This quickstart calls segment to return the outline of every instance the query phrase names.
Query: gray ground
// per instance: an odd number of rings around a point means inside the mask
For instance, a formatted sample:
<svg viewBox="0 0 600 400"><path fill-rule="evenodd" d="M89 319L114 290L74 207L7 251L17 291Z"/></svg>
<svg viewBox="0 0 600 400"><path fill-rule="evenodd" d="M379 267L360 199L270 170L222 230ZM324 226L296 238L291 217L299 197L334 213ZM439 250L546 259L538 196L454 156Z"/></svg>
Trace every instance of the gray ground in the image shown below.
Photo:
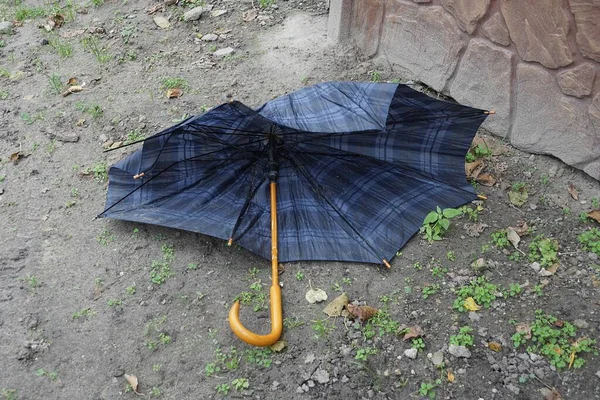
<svg viewBox="0 0 600 400"><path fill-rule="evenodd" d="M279 352L253 349L232 336L225 318L232 300L242 292L251 293L252 304L243 306L242 320L259 331L268 323L268 312L261 307L269 285L269 263L242 248L228 247L218 239L159 227L108 220L92 220L103 208L106 193L105 168L135 149L102 153L112 143L152 134L231 97L253 106L311 83L332 80L402 80L388 67L360 59L354 52L327 46L324 1L279 1L276 8L261 9L258 2L212 1L215 10L228 10L224 15L184 23L181 17L191 4L170 5L150 16L146 12L151 2L61 3L67 23L51 32L45 32L46 18L28 19L0 38L0 230L0 399L110 399L138 397L128 388L124 373L139 379L138 391L149 397L184 399L236 397L259 398L355 398L398 399L426 397L465 399L559 399L548 390L554 387L563 399L600 399L600 360L592 353L577 353L586 363L580 368L555 368L526 344L515 348L512 338L517 324L532 324L538 309L559 319L550 326L555 330L574 322L578 330L559 351L571 352L576 339L599 338L600 268L597 254L582 248L577 236L599 225L579 215L598 207L599 182L553 159L521 153L488 136L485 143L497 150L485 162L498 181L494 187L477 186L477 190L489 198L481 204L476 228L466 215L455 219L443 241L429 244L416 235L393 261L390 272L373 265L330 263L287 263L280 278L283 283L286 348ZM325 316L322 304L309 304L304 298L309 286L325 289L331 300L344 290L352 300L384 310L371 324ZM460 288L479 275L498 286L489 308L470 314L452 308ZM558 240L558 269L553 275L542 276L531 267L529 244L539 235ZM535 230L522 238L520 259L510 245L503 250L490 235L521 220ZM471 326L474 341L469 357L457 357L449 351L450 338L462 326ZM0 19L12 20L37 5L46 15L52 6L33 2L21 6L1 0ZM404 353L421 342L404 341L397 325L421 326L424 346L412 360ZM182 78L187 84L180 99L167 99L162 84L168 78ZM166 262L174 273L162 284L153 284L150 275L152 263ZM530 198L519 208L510 203L508 196L512 184L523 182ZM64 97L59 94L72 76L84 90ZM158 15L169 18L171 26L162 30L151 19ZM215 32L225 35L213 43L196 37ZM236 52L220 59L211 53L230 46ZM255 5L258 17L246 23L242 20ZM570 183L578 190L578 201L566 191ZM489 349L492 342L502 345L498 353ZM52 85L50 77L57 76L58 88ZM95 33L75 31L92 27Z"/></svg>

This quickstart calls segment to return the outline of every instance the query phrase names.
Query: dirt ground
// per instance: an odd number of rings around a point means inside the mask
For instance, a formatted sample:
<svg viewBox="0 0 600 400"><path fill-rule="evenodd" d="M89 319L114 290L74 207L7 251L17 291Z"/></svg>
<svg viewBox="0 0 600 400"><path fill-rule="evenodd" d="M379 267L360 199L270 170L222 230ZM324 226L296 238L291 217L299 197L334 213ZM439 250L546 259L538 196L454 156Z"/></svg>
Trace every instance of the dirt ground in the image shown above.
<svg viewBox="0 0 600 400"><path fill-rule="evenodd" d="M325 1L280 1L261 9L261 1L210 0L213 9L196 21L185 21L182 14L202 2L165 5L148 1L106 1L49 3L0 1L0 20L17 21L0 42L0 399L137 399L124 374L137 376L139 392L150 398L179 399L248 398L257 399L350 398L396 399L419 398L464 399L600 399L600 361L590 340L600 339L600 239L593 235L598 224L584 214L599 207L600 185L588 176L549 157L526 154L480 132L493 154L482 158L497 182L492 186L476 186L488 199L469 205L470 213L454 218L444 240L430 244L417 234L392 261L392 270L368 264L299 262L285 264L282 272L286 347L280 352L246 346L231 333L225 316L236 295L246 296L241 319L258 331L268 325L268 312L264 306L269 284L269 261L210 237L153 226L93 218L103 210L107 186L105 169L137 147L104 153L113 143L145 137L233 97L253 107L306 85L329 80L403 80L384 64L361 59L352 51L327 45ZM344 291L352 301L381 309L368 324L323 314L324 305ZM506 227L519 228L518 221L526 221L529 231L521 233L520 253L507 242ZM309 287L325 289L330 300L310 305L304 298ZM152 265L167 265L171 272L162 284L152 282ZM464 312L465 297L472 297L484 307L476 312ZM48 17L60 13L64 24L47 31ZM184 95L169 100L165 94L169 86L180 86ZM532 339L547 340L555 333L561 340L542 349ZM528 198L520 207L511 203L509 192L522 196L526 190ZM63 97L69 79L83 90ZM222 57L213 53L229 46L235 51ZM153 17L164 17L169 26L159 27ZM403 324L413 336L404 341Z"/></svg>

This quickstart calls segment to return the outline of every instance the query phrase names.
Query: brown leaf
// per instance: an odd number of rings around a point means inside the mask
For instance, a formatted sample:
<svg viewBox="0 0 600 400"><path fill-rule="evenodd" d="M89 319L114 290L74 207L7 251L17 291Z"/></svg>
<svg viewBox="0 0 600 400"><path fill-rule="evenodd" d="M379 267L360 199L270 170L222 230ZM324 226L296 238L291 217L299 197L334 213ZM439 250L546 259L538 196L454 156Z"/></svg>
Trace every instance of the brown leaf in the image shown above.
<svg viewBox="0 0 600 400"><path fill-rule="evenodd" d="M545 387L540 389L540 393L544 396L544 400L562 400L562 397L558 391L554 388L545 388Z"/></svg>
<svg viewBox="0 0 600 400"><path fill-rule="evenodd" d="M448 382L453 383L455 380L455 375L451 372L453 371L448 370L447 373L447 378Z"/></svg>
<svg viewBox="0 0 600 400"><path fill-rule="evenodd" d="M346 293L342 293L341 295L337 297L328 304L323 310L324 313L332 317L341 316L343 310L345 306L349 305L349 298Z"/></svg>
<svg viewBox="0 0 600 400"><path fill-rule="evenodd" d="M164 11L165 9L165 8L164 4L160 3L158 4L156 4L146 9L146 13L150 15L151 15L159 11Z"/></svg>
<svg viewBox="0 0 600 400"><path fill-rule="evenodd" d="M524 323L520 323L522 324L517 324L515 327L516 332L522 334L524 334L524 338L527 339L531 339L531 328L528 324Z"/></svg>
<svg viewBox="0 0 600 400"><path fill-rule="evenodd" d="M529 234L529 228L526 222L524 221L518 221L516 227L508 227L511 229L515 231L519 236L520 237L525 236Z"/></svg>
<svg viewBox="0 0 600 400"><path fill-rule="evenodd" d="M286 347L287 343L283 340L278 340L278 341L273 344L274 345L269 346L270 350L277 353L280 352Z"/></svg>
<svg viewBox="0 0 600 400"><path fill-rule="evenodd" d="M572 183L570 183L567 188L568 192L574 200L578 200L578 192Z"/></svg>
<svg viewBox="0 0 600 400"><path fill-rule="evenodd" d="M167 98L178 98L182 96L183 95L183 91L179 88L171 88L173 89L168 89L166 93Z"/></svg>
<svg viewBox="0 0 600 400"><path fill-rule="evenodd" d="M78 81L76 77L72 77L68 79L67 85L70 86L76 86Z"/></svg>
<svg viewBox="0 0 600 400"><path fill-rule="evenodd" d="M468 235L472 237L479 237L480 235L488 226L487 224L482 223L478 223L468 224L464 224L463 227Z"/></svg>
<svg viewBox="0 0 600 400"><path fill-rule="evenodd" d="M60 14L56 14L52 16L51 15L50 20L53 24L55 28L60 28L64 23L64 16Z"/></svg>
<svg viewBox="0 0 600 400"><path fill-rule="evenodd" d="M245 22L249 22L257 18L258 14L258 12L256 9L252 9L243 13L243 21Z"/></svg>
<svg viewBox="0 0 600 400"><path fill-rule="evenodd" d="M83 86L75 85L71 86L69 86L66 91L62 93L62 96L65 97L73 93L77 93L83 91Z"/></svg>
<svg viewBox="0 0 600 400"><path fill-rule="evenodd" d="M517 249L520 241L521 240L519 235L518 234L513 228L509 227L507 229L506 227L507 238L512 245Z"/></svg>
<svg viewBox="0 0 600 400"><path fill-rule="evenodd" d="M407 341L414 338L418 338L424 336L424 332L422 328L417 325L412 326L403 328L401 326L400 333L404 333L403 340Z"/></svg>
<svg viewBox="0 0 600 400"><path fill-rule="evenodd" d="M552 274L555 274L559 266L559 263L554 263L549 267L545 269Z"/></svg>
<svg viewBox="0 0 600 400"><path fill-rule="evenodd" d="M491 174L486 172L487 173L480 173L476 179L479 184L489 187L493 186L496 182L496 178Z"/></svg>
<svg viewBox="0 0 600 400"><path fill-rule="evenodd" d="M138 381L137 377L132 375L124 374L124 376L132 389L136 394L140 395L142 394L138 392Z"/></svg>
<svg viewBox="0 0 600 400"><path fill-rule="evenodd" d="M312 304L327 300L328 296L327 296L326 292L321 289L314 289L311 287L307 292L305 296L306 300L310 303Z"/></svg>
<svg viewBox="0 0 600 400"><path fill-rule="evenodd" d="M488 348L493 351L495 352L499 352L502 350L502 346L500 343L494 342L489 342L488 344Z"/></svg>
<svg viewBox="0 0 600 400"><path fill-rule="evenodd" d="M21 159L25 157L24 153L20 151L13 153L9 156L9 160L15 164L19 164L18 163Z"/></svg>
<svg viewBox="0 0 600 400"><path fill-rule="evenodd" d="M469 163L465 163L465 171L467 179L472 180L477 179L478 176L481 172L485 166L485 165L482 159L477 159L476 161Z"/></svg>
<svg viewBox="0 0 600 400"><path fill-rule="evenodd" d="M357 318L362 322L366 322L376 314L378 310L376 308L368 306L359 306L351 304L347 304L346 308L352 317Z"/></svg>
<svg viewBox="0 0 600 400"><path fill-rule="evenodd" d="M591 218L600 223L600 209L596 209L598 210L593 210L587 213L587 217Z"/></svg>

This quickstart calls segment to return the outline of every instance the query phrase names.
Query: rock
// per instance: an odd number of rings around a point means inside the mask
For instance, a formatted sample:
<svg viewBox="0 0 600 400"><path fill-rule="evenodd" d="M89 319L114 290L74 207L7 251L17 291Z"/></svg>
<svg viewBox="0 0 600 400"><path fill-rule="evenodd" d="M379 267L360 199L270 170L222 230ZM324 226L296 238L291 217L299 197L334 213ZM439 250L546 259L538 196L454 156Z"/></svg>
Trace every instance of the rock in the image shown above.
<svg viewBox="0 0 600 400"><path fill-rule="evenodd" d="M227 13L227 10L215 10L211 12L211 17L215 18L225 14Z"/></svg>
<svg viewBox="0 0 600 400"><path fill-rule="evenodd" d="M476 322L480 320L480 315L473 311L470 311L468 315L469 319L472 321Z"/></svg>
<svg viewBox="0 0 600 400"><path fill-rule="evenodd" d="M410 359L416 359L418 352L418 350L414 348L409 348L411 349L407 349L404 351L404 355Z"/></svg>
<svg viewBox="0 0 600 400"><path fill-rule="evenodd" d="M235 51L233 48L229 47L221 49L220 49L214 52L213 54L218 57L223 57L228 56L234 53Z"/></svg>
<svg viewBox="0 0 600 400"><path fill-rule="evenodd" d="M535 272L539 272L541 268L541 265L537 262L533 262L530 266Z"/></svg>
<svg viewBox="0 0 600 400"><path fill-rule="evenodd" d="M448 349L448 352L452 355L458 358L470 358L471 356L471 352L464 346L458 346L451 344Z"/></svg>
<svg viewBox="0 0 600 400"><path fill-rule="evenodd" d="M455 17L459 28L470 34L474 32L477 22L486 12L490 4L490 0L442 0L441 3L444 8Z"/></svg>
<svg viewBox="0 0 600 400"><path fill-rule="evenodd" d="M11 34L12 32L13 26L12 22L8 21L4 21L0 22L0 34Z"/></svg>
<svg viewBox="0 0 600 400"><path fill-rule="evenodd" d="M582 329L586 329L589 328L589 323L586 321L582 319L577 319L573 321L573 325L574 325L578 328Z"/></svg>
<svg viewBox="0 0 600 400"><path fill-rule="evenodd" d="M344 374L341 378L341 382L343 383L347 383L349 380L349 378L345 375Z"/></svg>
<svg viewBox="0 0 600 400"><path fill-rule="evenodd" d="M548 170L548 177L550 178L554 178L556 176L558 169L559 168L555 165Z"/></svg>
<svg viewBox="0 0 600 400"><path fill-rule="evenodd" d="M464 104L490 110L495 110L496 114L487 118L482 127L504 137L508 135L510 124L510 113L512 63L513 55L509 50L501 49L493 46L480 39L471 40L458 68L457 74L449 89L450 96ZM484 64L487 68L481 68Z"/></svg>
<svg viewBox="0 0 600 400"><path fill-rule="evenodd" d="M309 364L315 361L315 357L314 353L310 353L305 357L304 362L305 364Z"/></svg>
<svg viewBox="0 0 600 400"><path fill-rule="evenodd" d="M598 162L597 156L598 138L588 116L581 104L580 100L566 96L549 95L549 88L556 84L554 76L550 72L530 64L518 64L516 76L518 88L514 112L514 120L511 137L511 143L520 150L549 154L559 158L566 163L583 169L593 162ZM596 179L600 179L600 170L592 171L584 170ZM600 125L600 109L598 109L598 122ZM600 108L600 94L598 104Z"/></svg>
<svg viewBox="0 0 600 400"><path fill-rule="evenodd" d="M438 351L438 352L433 353L431 357L430 356L430 360L434 366L438 367L442 365L444 361L444 355L442 351Z"/></svg>
<svg viewBox="0 0 600 400"><path fill-rule="evenodd" d="M313 379L317 381L318 383L323 384L329 382L330 377L328 372L326 370L319 368L313 373L312 378Z"/></svg>
<svg viewBox="0 0 600 400"><path fill-rule="evenodd" d="M540 379L544 379L545 375L543 368L535 368L533 371L536 376Z"/></svg>
<svg viewBox="0 0 600 400"><path fill-rule="evenodd" d="M375 56L378 50L379 40L382 24L384 11L384 7L382 1L354 1L351 8L355 8L354 15L359 15L362 17L355 20L356 26L352 28L352 32L356 45L360 48L362 53L367 57Z"/></svg>
<svg viewBox="0 0 600 400"><path fill-rule="evenodd" d="M506 385L506 388L510 391L516 395L518 395L520 393L520 389L518 387L511 383L511 384Z"/></svg>
<svg viewBox="0 0 600 400"><path fill-rule="evenodd" d="M273 381L271 385L271 391L276 391L280 385L281 384L277 381Z"/></svg>
<svg viewBox="0 0 600 400"><path fill-rule="evenodd" d="M600 379L600 370L596 372L596 376Z"/></svg>
<svg viewBox="0 0 600 400"><path fill-rule="evenodd" d="M595 67L590 63L586 63L576 67L559 72L556 76L557 81L561 89L564 94L580 98L589 95L591 92L595 74Z"/></svg>
<svg viewBox="0 0 600 400"><path fill-rule="evenodd" d="M535 363L536 362L543 359L540 355L533 353L528 353L531 361Z"/></svg>
<svg viewBox="0 0 600 400"><path fill-rule="evenodd" d="M463 375L461 374L466 374L466 370L465 368L461 368L457 370L457 373Z"/></svg>
<svg viewBox="0 0 600 400"><path fill-rule="evenodd" d="M506 1L501 1L501 10L507 25L512 40L515 44L518 52L523 60L528 61L538 62L548 68L558 68L572 63L571 52L568 45L567 34L569 28L567 15L562 4L562 0L539 0L533 3Z"/></svg>
<svg viewBox="0 0 600 400"><path fill-rule="evenodd" d="M430 0L413 0L413 2L418 3L429 3L432 1Z"/></svg>
<svg viewBox="0 0 600 400"><path fill-rule="evenodd" d="M392 64L407 70L414 78L425 82L435 90L441 91L454 71L458 62L458 56L465 45L461 30L457 26L453 18L440 6L432 6L422 7L417 5L399 2L390 2L386 7L386 16L383 22L380 46L386 49L387 60Z"/></svg>
<svg viewBox="0 0 600 400"><path fill-rule="evenodd" d="M197 20L201 18L202 14L206 12L207 11L204 7L200 6L201 7L195 7L184 13L183 20L187 22Z"/></svg>
<svg viewBox="0 0 600 400"><path fill-rule="evenodd" d="M483 34L494 43L506 46L510 45L510 37L509 32L503 17L501 13L495 13L488 21L483 24L482 29Z"/></svg>
<svg viewBox="0 0 600 400"><path fill-rule="evenodd" d="M162 29L166 29L170 27L171 25L169 21L165 18L161 16L157 16L153 17L153 21L154 21L156 25Z"/></svg>
<svg viewBox="0 0 600 400"><path fill-rule="evenodd" d="M590 58L600 62L600 31L598 23L600 20L600 2L592 0L569 0L571 13L574 15L577 29L576 40L580 51L584 57Z"/></svg>
<svg viewBox="0 0 600 400"><path fill-rule="evenodd" d="M219 36L215 34L211 33L209 34L203 35L201 39L203 41L214 41L218 40Z"/></svg>
<svg viewBox="0 0 600 400"><path fill-rule="evenodd" d="M545 268L541 268L538 272L538 275L544 277L546 277L554 275L554 273L550 271Z"/></svg>
<svg viewBox="0 0 600 400"><path fill-rule="evenodd" d="M600 93L594 97L588 109L588 112L593 123L596 127L596 130L600 132Z"/></svg>

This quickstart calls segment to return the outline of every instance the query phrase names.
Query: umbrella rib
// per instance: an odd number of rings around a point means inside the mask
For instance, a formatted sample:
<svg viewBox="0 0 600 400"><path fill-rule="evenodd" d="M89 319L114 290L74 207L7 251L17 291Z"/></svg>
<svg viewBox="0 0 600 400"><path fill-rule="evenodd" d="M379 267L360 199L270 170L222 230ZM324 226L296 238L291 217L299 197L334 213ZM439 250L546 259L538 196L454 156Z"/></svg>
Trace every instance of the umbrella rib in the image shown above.
<svg viewBox="0 0 600 400"><path fill-rule="evenodd" d="M388 262L367 240L347 219L344 215L325 195L321 189L317 182L299 163L292 153L289 153L289 158L291 159L292 163L297 169L308 181L313 188L317 195L320 195L324 200L340 217L376 256L384 263Z"/></svg>

